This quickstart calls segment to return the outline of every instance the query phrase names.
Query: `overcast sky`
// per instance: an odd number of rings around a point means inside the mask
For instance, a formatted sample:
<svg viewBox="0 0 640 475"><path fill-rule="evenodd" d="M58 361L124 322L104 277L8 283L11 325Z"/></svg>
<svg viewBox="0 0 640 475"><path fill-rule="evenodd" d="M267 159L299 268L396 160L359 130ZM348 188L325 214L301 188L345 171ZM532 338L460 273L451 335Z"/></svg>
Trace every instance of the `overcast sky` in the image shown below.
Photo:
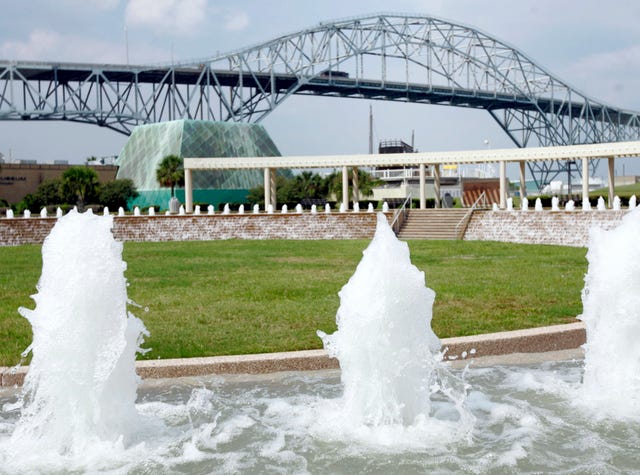
<svg viewBox="0 0 640 475"><path fill-rule="evenodd" d="M528 1L498 0L397 0L391 1L369 0L336 1L238 0L234 2L214 0L0 0L0 59L126 63L127 49L130 63L152 63L197 59L259 43L330 20L381 12L423 14L467 24L516 47L549 71L591 97L625 109L640 110L640 3L636 0L542 0ZM377 101L294 96L274 111L263 123L283 155L366 153L368 149L368 109L373 106L375 140L396 139L410 140L414 130L416 147L422 151L481 149L487 139L493 148L513 146L487 112L444 106L399 104ZM86 157L118 155L126 140L126 136L96 126L56 122L4 121L0 123L0 153L18 159L36 159L41 162L66 159L73 163L83 162Z"/></svg>

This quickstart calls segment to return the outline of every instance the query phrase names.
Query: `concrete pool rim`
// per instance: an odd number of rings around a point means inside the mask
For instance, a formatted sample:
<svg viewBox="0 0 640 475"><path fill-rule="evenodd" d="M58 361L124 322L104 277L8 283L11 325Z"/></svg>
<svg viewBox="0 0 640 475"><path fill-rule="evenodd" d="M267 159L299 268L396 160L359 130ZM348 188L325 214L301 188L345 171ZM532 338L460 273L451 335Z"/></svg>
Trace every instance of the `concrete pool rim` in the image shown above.
<svg viewBox="0 0 640 475"><path fill-rule="evenodd" d="M586 341L585 323L577 322L520 330L441 339L445 361L450 361L454 365L480 363L490 361L500 363L518 362L522 360L522 355L548 355L535 358L537 360L580 357L580 348ZM336 358L330 358L323 349L274 353L220 356L177 359L143 360L136 362L136 370L142 379L172 378L218 374L262 374L289 371L304 371L340 368ZM0 367L0 386L8 387L21 386L28 370L27 365L17 367Z"/></svg>

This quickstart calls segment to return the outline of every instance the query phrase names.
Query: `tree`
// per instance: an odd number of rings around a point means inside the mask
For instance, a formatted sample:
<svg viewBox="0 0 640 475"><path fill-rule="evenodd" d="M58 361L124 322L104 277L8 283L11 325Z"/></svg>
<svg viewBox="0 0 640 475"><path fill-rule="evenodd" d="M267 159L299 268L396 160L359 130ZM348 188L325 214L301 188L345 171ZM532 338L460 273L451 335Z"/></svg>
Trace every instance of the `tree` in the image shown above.
<svg viewBox="0 0 640 475"><path fill-rule="evenodd" d="M63 193L69 193L74 195L77 200L77 205L80 210L84 210L84 205L89 198L94 198L97 193L99 182L98 176L95 170L89 167L83 166L74 166L66 170L62 176L62 189Z"/></svg>
<svg viewBox="0 0 640 475"><path fill-rule="evenodd" d="M276 179L276 201L283 204L294 201L291 197L290 180L283 176L277 174ZM264 185L260 185L249 190L247 197L247 202L264 206Z"/></svg>
<svg viewBox="0 0 640 475"><path fill-rule="evenodd" d="M305 199L317 199L326 198L328 193L328 189L326 184L320 175L308 171L304 171L294 177L295 186L295 191L297 195L297 200L301 201Z"/></svg>
<svg viewBox="0 0 640 475"><path fill-rule="evenodd" d="M382 181L375 178L369 173L359 168L358 173L358 185L359 193L365 197L373 195L373 188L382 184ZM329 175L325 179L330 194L333 193L338 201L342 200L342 171L335 171ZM350 169L349 174L350 181L352 177L352 172Z"/></svg>
<svg viewBox="0 0 640 475"><path fill-rule="evenodd" d="M292 177L277 176L276 180L277 198L278 203L286 203L292 205L302 202L306 199L312 200L317 199L330 199L333 193L338 200L342 200L342 171L336 171L324 178L307 170L299 174ZM376 179L369 173L359 168L358 175L359 193L365 197L373 195L373 188L382 184L381 180ZM249 202L263 204L264 190L263 185L250 189L248 197Z"/></svg>
<svg viewBox="0 0 640 475"><path fill-rule="evenodd" d="M182 186L184 183L184 171L182 158L176 155L168 155L163 158L156 171L156 178L161 187L171 187L171 197L174 198L174 190L176 186Z"/></svg>
<svg viewBox="0 0 640 475"><path fill-rule="evenodd" d="M113 181L104 183L100 189L99 196L99 200L101 204L113 210L123 207L123 209L127 209L129 200L136 198L139 194L136 189L132 179L118 179Z"/></svg>

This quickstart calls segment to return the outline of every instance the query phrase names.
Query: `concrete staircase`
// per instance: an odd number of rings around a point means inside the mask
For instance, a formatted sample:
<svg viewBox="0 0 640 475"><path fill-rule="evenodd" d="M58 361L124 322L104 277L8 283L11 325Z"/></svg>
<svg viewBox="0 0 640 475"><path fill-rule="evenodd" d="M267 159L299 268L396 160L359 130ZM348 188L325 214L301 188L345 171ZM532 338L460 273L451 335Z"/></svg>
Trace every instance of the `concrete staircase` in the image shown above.
<svg viewBox="0 0 640 475"><path fill-rule="evenodd" d="M409 209L398 234L399 239L422 239L445 240L453 240L462 239L470 217L469 209L459 208L445 208L443 209Z"/></svg>

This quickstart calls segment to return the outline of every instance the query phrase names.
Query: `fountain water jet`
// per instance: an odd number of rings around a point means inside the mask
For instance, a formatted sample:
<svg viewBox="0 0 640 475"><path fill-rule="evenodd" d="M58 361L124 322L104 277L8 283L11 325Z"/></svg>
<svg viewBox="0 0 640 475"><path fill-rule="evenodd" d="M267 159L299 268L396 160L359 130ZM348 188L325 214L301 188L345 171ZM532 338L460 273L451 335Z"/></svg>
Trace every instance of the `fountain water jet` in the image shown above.
<svg viewBox="0 0 640 475"><path fill-rule="evenodd" d="M638 376L640 369L640 346L637 341L640 334L640 248L637 243L637 237L640 233L640 210L636 209L627 214L617 228L607 231L597 228L591 229L588 256L589 266L582 295L583 313L579 318L585 322L587 337L585 348L585 368L582 394L586 404L594 406L609 415L628 415L640 418L640 380Z"/></svg>
<svg viewBox="0 0 640 475"><path fill-rule="evenodd" d="M543 211L543 208L542 203L540 198L536 198L535 203L535 211L539 212Z"/></svg>
<svg viewBox="0 0 640 475"><path fill-rule="evenodd" d="M42 247L43 267L34 298L36 309L19 308L19 313L30 321L33 331L33 341L25 353L32 352L32 358L21 398L16 406L20 408L20 418L6 446L0 445L0 461L4 453L20 453L28 464L30 457L47 459L51 453L68 461L86 457L88 452L100 451L100 457L108 457L111 452L132 443L143 422L135 407L138 378L135 372L135 356L146 332L143 322L127 311L126 280L123 273L127 266L121 259L122 244L115 241L111 233L113 217L72 211L57 221Z"/></svg>
<svg viewBox="0 0 640 475"><path fill-rule="evenodd" d="M465 388L464 382L452 376L442 362L439 339L431 329L432 307L436 293L425 285L425 275L411 263L408 244L397 239L384 214L378 213L376 232L353 276L340 292L340 305L336 318L338 329L332 336L318 331L328 353L340 360L341 378L344 388L342 407L335 412L346 426L345 432L360 431L363 426L371 428L401 426L430 427L425 431L442 438L442 432L434 427L443 423L449 436L453 431L458 436L469 435L473 425L473 418L464 406ZM431 417L431 396L440 392L454 402L458 412L453 421L441 421Z"/></svg>

